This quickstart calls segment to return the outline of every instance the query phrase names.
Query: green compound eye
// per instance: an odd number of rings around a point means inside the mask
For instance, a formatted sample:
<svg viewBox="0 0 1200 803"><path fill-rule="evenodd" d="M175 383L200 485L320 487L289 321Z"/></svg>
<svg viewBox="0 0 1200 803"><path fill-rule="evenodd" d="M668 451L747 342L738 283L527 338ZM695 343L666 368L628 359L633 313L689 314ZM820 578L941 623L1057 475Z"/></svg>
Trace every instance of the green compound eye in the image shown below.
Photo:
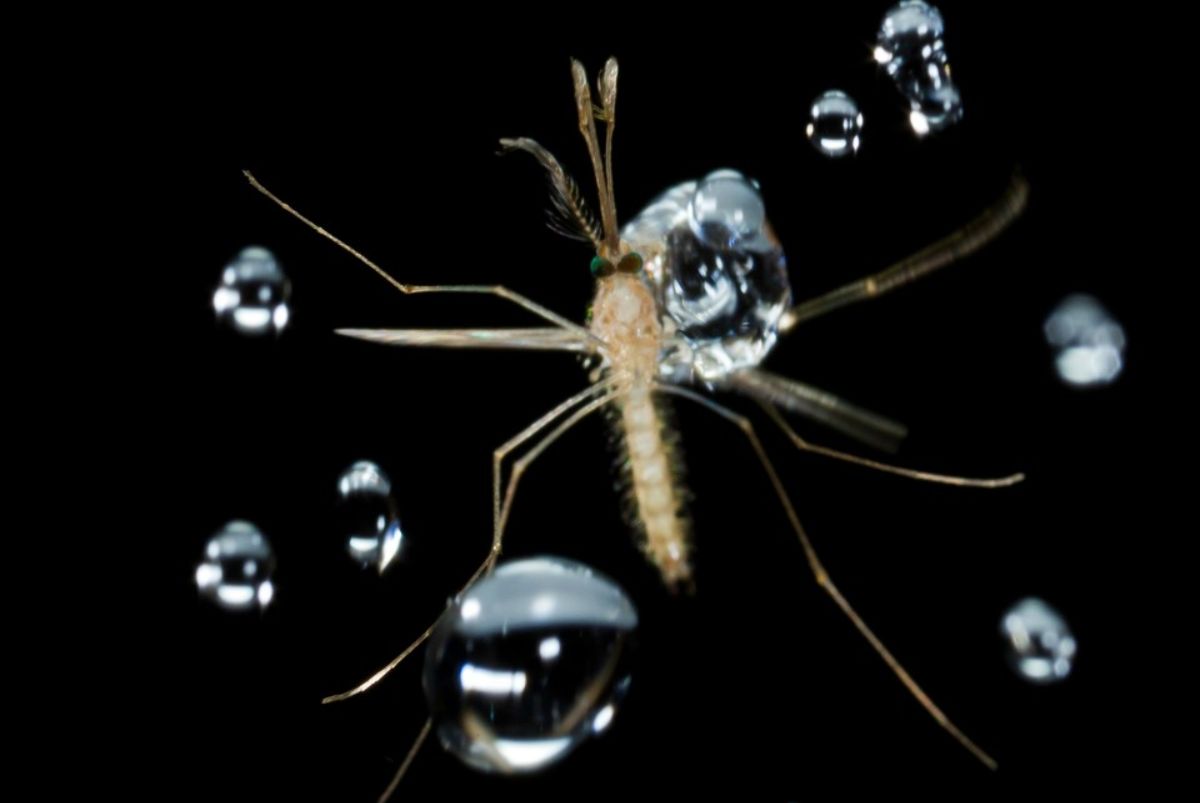
<svg viewBox="0 0 1200 803"><path fill-rule="evenodd" d="M593 276L600 278L612 275L616 270L610 260L598 255L591 260L590 269Z"/></svg>
<svg viewBox="0 0 1200 803"><path fill-rule="evenodd" d="M620 272L630 274L637 274L643 269L643 259L637 252L629 252L620 259L616 268Z"/></svg>

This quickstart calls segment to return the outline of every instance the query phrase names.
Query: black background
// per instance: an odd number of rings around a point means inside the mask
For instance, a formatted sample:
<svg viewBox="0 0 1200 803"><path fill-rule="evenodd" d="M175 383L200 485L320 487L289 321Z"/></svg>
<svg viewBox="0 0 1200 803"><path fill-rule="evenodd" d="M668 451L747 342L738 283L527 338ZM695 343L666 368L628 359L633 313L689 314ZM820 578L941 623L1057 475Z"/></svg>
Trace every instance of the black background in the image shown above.
<svg viewBox="0 0 1200 803"><path fill-rule="evenodd" d="M696 595L672 596L634 547L619 513L603 421L582 423L534 465L516 500L506 555L551 553L584 561L618 581L638 604L642 622L635 686L609 732L539 776L511 779L477 775L430 743L400 790L411 800L483 794L537 800L673 791L688 796L733 784L754 800L885 790L965 794L1039 787L1130 763L1132 702L1121 666L1136 615L1119 576L1135 566L1134 402L1148 372L1140 286L1154 197L1132 149L1141 67L1097 65L1090 45L1112 34L1104 20L1008 14L944 3L948 47L967 110L960 126L918 142L907 128L902 100L869 58L883 4L783 18L744 9L568 18L450 12L449 19L295 21L219 27L203 46L155 45L138 70L148 124L140 133L163 169L153 200L174 258L163 267L172 319L145 359L155 472L170 490L147 504L159 527L156 575L167 579L166 625L154 633L152 756L183 792L242 799L370 800L382 790L425 719L418 658L363 698L322 708L319 698L357 683L416 636L479 563L490 539L491 450L586 381L572 357L552 354L389 349L334 337L334 327L522 326L537 322L499 300L403 295L251 190L238 171L247 167L278 194L409 283L503 283L570 317L581 318L591 287L588 250L543 228L544 180L527 157L495 158L499 136L537 137L589 188L589 165L576 130L567 58L580 57L593 73L610 53L621 60L614 181L622 221L667 186L727 166L756 177L788 255L795 296L803 299L883 267L951 231L995 200L1016 168L1031 182L1026 216L984 252L891 297L806 324L779 343L766 365L907 423L911 434L897 463L978 477L1025 471L1030 479L1015 489L979 492L922 484L793 452L768 420L734 397L722 400L752 416L828 569L852 603L942 708L1002 765L989 773L929 719L814 582L761 469L739 432L694 405L676 405L695 522ZM1040 325L1055 304L1071 291L1094 292L1127 328L1127 370L1107 389L1080 392L1058 382ZM407 542L402 559L382 580L350 563L332 525L336 475L356 459L375 459L393 478ZM207 538L233 517L258 523L278 552L277 599L263 615L228 615L197 597L191 575ZM217 327L209 301L223 265L248 243L272 248L293 282L292 322L279 340L247 341ZM1081 643L1076 672L1060 687L1032 688L1009 672L996 628L1006 606L1033 593L1063 611ZM823 159L803 138L810 99L834 86L856 97L866 119L861 153L849 160ZM864 452L839 436L802 424L811 440Z"/></svg>

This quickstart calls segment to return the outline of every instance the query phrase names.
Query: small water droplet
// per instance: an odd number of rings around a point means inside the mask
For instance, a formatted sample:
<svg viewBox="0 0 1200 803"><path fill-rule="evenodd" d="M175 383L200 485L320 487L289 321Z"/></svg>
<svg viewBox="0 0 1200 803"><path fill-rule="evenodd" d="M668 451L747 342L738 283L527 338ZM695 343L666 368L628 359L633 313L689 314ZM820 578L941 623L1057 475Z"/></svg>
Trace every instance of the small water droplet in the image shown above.
<svg viewBox="0 0 1200 803"><path fill-rule="evenodd" d="M631 637L637 625L637 611L620 587L582 564L549 556L509 562L468 590L442 620L428 644L423 682L442 745L466 764L480 770L510 774L535 772L561 759L591 735L608 727L629 683L627 663Z"/></svg>
<svg viewBox="0 0 1200 803"><path fill-rule="evenodd" d="M713 171L697 184L688 210L695 235L709 245L716 247L733 247L744 241L752 240L759 235L766 220L764 203L756 186L739 172L728 169Z"/></svg>
<svg viewBox="0 0 1200 803"><path fill-rule="evenodd" d="M347 549L351 557L365 567L372 566L381 574L390 566L399 553L403 540L396 504L391 494L391 481L378 465L369 461L358 461L342 472L337 482L339 500L338 511L340 530L345 536Z"/></svg>
<svg viewBox="0 0 1200 803"><path fill-rule="evenodd" d="M272 252L264 248L253 246L244 249L223 270L220 283L213 296L213 307L219 320L243 335L262 335L272 331L277 334L285 328L291 315L288 305L290 285Z"/></svg>
<svg viewBox="0 0 1200 803"><path fill-rule="evenodd" d="M810 108L810 120L806 128L806 135L817 150L827 156L839 157L858 152L860 144L860 135L863 124L863 117L856 102L842 91L829 89L814 100Z"/></svg>
<svg viewBox="0 0 1200 803"><path fill-rule="evenodd" d="M1123 357L1126 341L1124 330L1109 314L1096 298L1085 294L1074 294L1063 300L1048 317L1044 325L1044 331L1048 344L1057 351L1055 365L1060 378L1066 383L1080 387L1106 385L1115 380L1123 368Z"/></svg>
<svg viewBox="0 0 1200 803"><path fill-rule="evenodd" d="M1031 597L1020 601L1007 612L1001 622L1001 632L1008 645L1010 662L1019 675L1032 683L1045 684L1061 681L1067 677L1072 669L1077 647L1075 640L1062 616L1042 600Z"/></svg>
<svg viewBox="0 0 1200 803"><path fill-rule="evenodd" d="M944 45L944 23L939 10L921 0L907 0L885 12L877 38L875 58L893 80L897 88L910 104L909 122L914 132L919 136L944 129L962 119L963 113L961 94L951 79L951 71Z"/></svg>
<svg viewBox="0 0 1200 803"><path fill-rule="evenodd" d="M195 579L201 594L228 610L246 610L254 607L265 608L275 596L272 578L275 566L274 554L268 542L256 526L246 521L235 520L229 522L206 543L202 562L196 568Z"/></svg>
<svg viewBox="0 0 1200 803"><path fill-rule="evenodd" d="M886 68L893 76L906 63L931 58L935 53L943 51L944 22L939 10L922 0L905 0L885 12L877 38L877 44L874 52L875 60Z"/></svg>

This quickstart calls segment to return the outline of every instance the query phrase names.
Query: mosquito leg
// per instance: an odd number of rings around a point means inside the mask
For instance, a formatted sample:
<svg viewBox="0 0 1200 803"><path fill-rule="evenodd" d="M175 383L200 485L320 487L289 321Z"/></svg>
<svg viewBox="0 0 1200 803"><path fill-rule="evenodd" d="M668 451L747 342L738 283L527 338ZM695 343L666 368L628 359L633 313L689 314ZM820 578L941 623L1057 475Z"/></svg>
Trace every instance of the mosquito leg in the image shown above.
<svg viewBox="0 0 1200 803"><path fill-rule="evenodd" d="M882 271L838 288L814 299L796 305L784 313L779 329L782 333L788 331L800 322L818 317L846 305L874 298L908 283L964 257L977 250L997 236L1020 215L1028 201L1028 183L1019 176L1015 176L1000 200L962 228L911 256Z"/></svg>
<svg viewBox="0 0 1200 803"><path fill-rule="evenodd" d="M416 756L431 732L433 720L430 716L426 721L394 776L378 799L378 803L387 803L396 790L409 769Z"/></svg>
<svg viewBox="0 0 1200 803"><path fill-rule="evenodd" d="M805 553L810 568L818 585L826 591L912 695L943 729L990 769L996 769L996 762L970 739L940 710L866 624L837 588L819 559L801 523L778 475L751 423L748 419L688 389L674 386L660 385L658 390L694 401L732 423L744 432L761 462Z"/></svg>
<svg viewBox="0 0 1200 803"><path fill-rule="evenodd" d="M1017 473L1003 477L980 479L941 474L905 468L877 461L808 442L796 432L773 405L759 401L760 405L793 443L799 449L861 466L918 480L963 487L990 488L1007 487L1023 481L1026 476L1022 473Z"/></svg>
<svg viewBox="0 0 1200 803"><path fill-rule="evenodd" d="M574 395L555 407L494 452L493 462L494 470L493 518L494 522L493 543L488 555L458 592L460 596L493 567L499 553L503 528L500 522L500 461L502 456L542 431L572 407L605 389L609 383L598 383ZM322 699L323 704L339 702L358 695L372 688L405 660L428 639L445 614L445 609L413 642L387 664L364 681L348 691L328 696Z"/></svg>
<svg viewBox="0 0 1200 803"><path fill-rule="evenodd" d="M260 183L249 171L242 171L252 186L287 212L359 260L404 294L433 293L459 293L492 295L507 300L556 325L574 332L588 339L597 340L594 335L585 328L569 320L525 297L500 285L412 285L401 283L364 255L293 208Z"/></svg>

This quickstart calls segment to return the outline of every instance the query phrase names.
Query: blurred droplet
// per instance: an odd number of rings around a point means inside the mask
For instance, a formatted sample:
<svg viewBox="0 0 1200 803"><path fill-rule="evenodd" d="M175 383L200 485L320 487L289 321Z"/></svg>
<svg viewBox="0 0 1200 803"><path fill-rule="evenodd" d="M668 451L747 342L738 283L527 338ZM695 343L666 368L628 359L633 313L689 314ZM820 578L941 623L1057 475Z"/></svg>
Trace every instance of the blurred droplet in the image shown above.
<svg viewBox="0 0 1200 803"><path fill-rule="evenodd" d="M1048 317L1044 325L1045 336L1050 346L1056 350L1055 366L1060 378L1066 383L1080 387L1104 385L1115 380L1123 368L1123 357L1126 341L1124 330L1094 297L1084 294L1074 294L1063 300Z"/></svg>
<svg viewBox="0 0 1200 803"><path fill-rule="evenodd" d="M637 625L637 612L621 587L581 564L548 556L506 563L470 589L456 601L431 638L426 653L424 684L442 745L466 764L480 770L510 774L536 772L563 758L589 736L607 729L629 682L627 662L631 637Z"/></svg>
<svg viewBox="0 0 1200 803"><path fill-rule="evenodd" d="M196 567L195 580L202 595L228 610L246 610L254 607L265 608L275 596L272 578L275 567L275 559L271 547L257 527L246 521L235 520L229 522L207 542L202 562Z"/></svg>
<svg viewBox="0 0 1200 803"><path fill-rule="evenodd" d="M839 157L858 152L860 144L860 135L863 124L863 117L856 102L842 91L828 90L814 100L810 108L810 120L806 128L806 135L817 150L827 156Z"/></svg>
<svg viewBox="0 0 1200 803"><path fill-rule="evenodd" d="M338 478L337 486L339 499L338 512L340 526L350 557L365 567L374 567L381 574L390 566L399 553L403 540L396 504L391 494L391 481L378 465L369 461L358 461L345 470Z"/></svg>
<svg viewBox="0 0 1200 803"><path fill-rule="evenodd" d="M1031 597L1020 601L1007 612L1001 622L1001 631L1008 644L1010 662L1019 675L1032 683L1046 684L1064 680L1071 671L1076 651L1076 642L1062 616L1042 600Z"/></svg>
<svg viewBox="0 0 1200 803"><path fill-rule="evenodd" d="M290 284L272 253L264 248L253 246L244 249L223 270L220 283L213 296L213 307L219 320L241 334L255 336L273 332L277 334L286 326L290 316L288 304Z"/></svg>

